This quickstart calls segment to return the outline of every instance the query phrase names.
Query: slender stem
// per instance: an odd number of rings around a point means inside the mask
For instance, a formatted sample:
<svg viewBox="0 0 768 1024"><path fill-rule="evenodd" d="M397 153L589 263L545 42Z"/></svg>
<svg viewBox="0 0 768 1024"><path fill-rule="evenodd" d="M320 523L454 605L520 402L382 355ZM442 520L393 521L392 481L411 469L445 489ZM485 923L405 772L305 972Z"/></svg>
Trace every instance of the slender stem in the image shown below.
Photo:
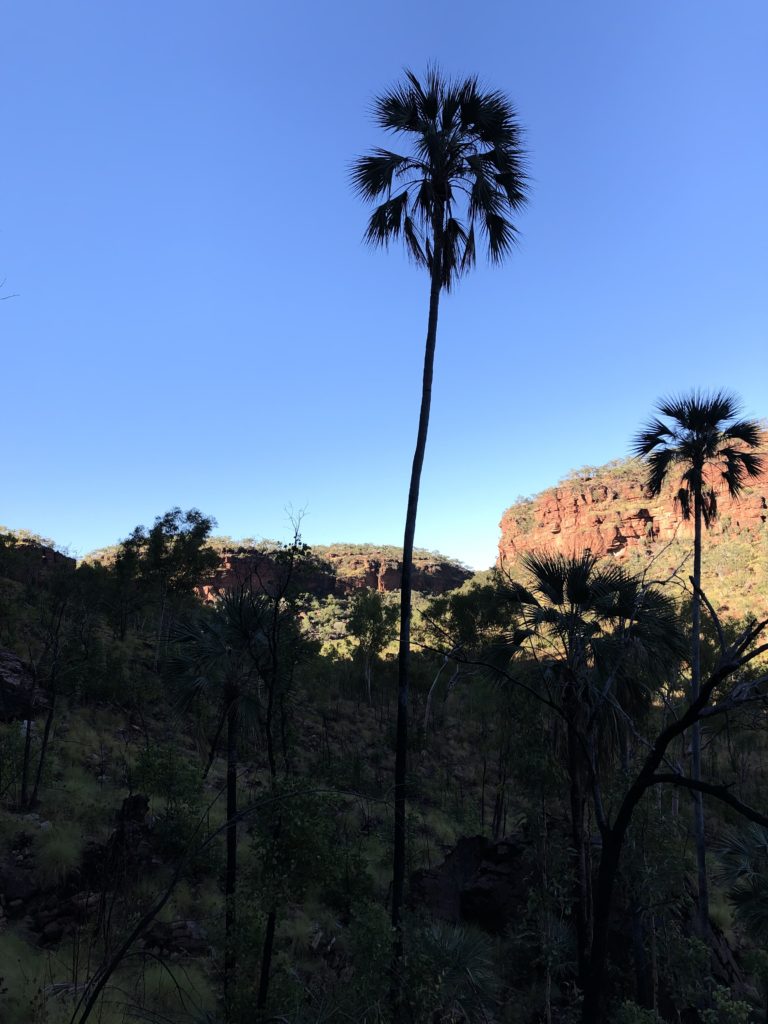
<svg viewBox="0 0 768 1024"><path fill-rule="evenodd" d="M276 921L276 908L272 907L268 913L265 936L263 945L261 969L257 1002L257 1009L262 1012L266 1007L268 994Z"/></svg>
<svg viewBox="0 0 768 1024"><path fill-rule="evenodd" d="M411 615L412 611L412 582L413 552L420 483L429 422L440 291L442 287L442 264L443 210L441 206L434 218L434 241L428 323L423 373L422 395L416 447L412 467L404 536L401 588L399 652L398 667L398 698L394 798L394 837L392 923L399 934L405 875L405 789L406 778Z"/></svg>
<svg viewBox="0 0 768 1024"><path fill-rule="evenodd" d="M691 695L693 701L697 701L700 691L701 669L701 570L703 509L702 504L702 473L699 467L694 498L694 550L692 620ZM698 885L698 926L700 937L705 940L709 934L709 903L706 864L706 848L703 797L700 791L693 791L694 827ZM692 727L692 778L697 782L701 781L701 724L697 720Z"/></svg>
<svg viewBox="0 0 768 1024"><path fill-rule="evenodd" d="M226 1019L230 1020L232 1008L232 995L234 987L237 962L235 939L236 909L235 900L237 877L237 765L238 695L236 687L230 683L226 691L227 713L227 759L226 782L227 825L226 836L225 903L224 999Z"/></svg>
<svg viewBox="0 0 768 1024"><path fill-rule="evenodd" d="M395 757L392 922L394 932L391 997L394 1021L400 1021L402 1012L402 993L401 989L403 944L401 917L404 895L406 855L406 789L409 683L413 553L420 483L429 423L440 292L442 288L442 266L444 205L439 203L433 219L433 251L428 322L424 361L421 404L416 446L412 466L404 535L401 587L399 651L398 660L398 698Z"/></svg>

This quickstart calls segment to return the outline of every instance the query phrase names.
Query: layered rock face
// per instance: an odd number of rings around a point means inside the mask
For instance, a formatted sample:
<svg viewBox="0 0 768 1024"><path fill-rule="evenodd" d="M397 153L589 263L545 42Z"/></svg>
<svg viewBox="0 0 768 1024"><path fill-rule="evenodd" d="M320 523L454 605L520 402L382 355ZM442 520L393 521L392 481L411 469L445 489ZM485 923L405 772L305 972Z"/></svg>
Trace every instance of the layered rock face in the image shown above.
<svg viewBox="0 0 768 1024"><path fill-rule="evenodd" d="M75 572L76 560L45 544L29 539L19 539L9 535L0 535L0 575L25 584L32 584L59 572ZM2 543L5 537L10 537L10 544Z"/></svg>
<svg viewBox="0 0 768 1024"><path fill-rule="evenodd" d="M339 545L313 548L314 559L309 566L297 569L293 582L295 588L321 598L330 595L345 596L362 587L384 592L399 590L403 559L387 548ZM201 589L207 599L227 588L248 583L269 591L280 585L285 572L274 554L253 549L241 548L222 553L219 567ZM473 574L455 563L433 556L417 553L414 557L413 588L433 596L456 588Z"/></svg>
<svg viewBox="0 0 768 1024"><path fill-rule="evenodd" d="M397 548L340 544L313 548L311 557L294 570L292 588L322 598L330 595L345 596L363 587L384 592L399 590L402 568L401 552ZM249 583L256 588L271 592L280 587L286 572L278 552L242 546L221 551L219 564L210 577L202 582L197 591L207 600L225 589ZM25 539L9 548L0 560L0 576L31 584L56 572L75 572L75 560L50 547ZM458 564L435 554L417 551L414 555L413 589L431 595L438 595L462 585L473 574ZM116 548L93 556L108 565L112 562Z"/></svg>
<svg viewBox="0 0 768 1024"><path fill-rule="evenodd" d="M287 576L287 569L280 564L274 553L244 547L221 552L219 565L210 578L197 589L204 600L212 600L226 589L249 585L253 590L273 593L281 589ZM326 598L334 589L334 581L331 571L317 560L314 564L297 568L291 572L292 589Z"/></svg>
<svg viewBox="0 0 768 1024"><path fill-rule="evenodd" d="M591 475L584 473L528 500L518 502L505 511L500 522L499 562L508 562L529 551L549 551L572 555L588 550L596 556L612 555L621 558L633 549L654 547L658 544L693 536L692 521L684 521L675 498L679 484L671 482L658 497L651 498L645 488L643 467L641 463L625 462L602 467ZM767 469L747 486L738 500L731 499L713 476L709 481L717 492L717 517L708 531L711 544L726 535L745 533L768 536L768 473Z"/></svg>
<svg viewBox="0 0 768 1024"><path fill-rule="evenodd" d="M363 552L349 551L342 547L332 547L316 549L331 567L335 580L334 592L338 595L348 594L357 589L366 588L387 592L400 589L402 566L401 554L373 548ZM439 595L462 585L472 574L461 566L438 557L415 553L413 571L413 589L432 595Z"/></svg>

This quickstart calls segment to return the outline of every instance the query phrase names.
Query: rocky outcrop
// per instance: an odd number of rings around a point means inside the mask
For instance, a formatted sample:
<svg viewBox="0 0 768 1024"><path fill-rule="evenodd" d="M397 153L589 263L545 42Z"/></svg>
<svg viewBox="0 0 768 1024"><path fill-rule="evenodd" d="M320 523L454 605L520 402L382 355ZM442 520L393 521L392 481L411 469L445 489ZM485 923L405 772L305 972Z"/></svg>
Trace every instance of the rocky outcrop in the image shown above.
<svg viewBox="0 0 768 1024"><path fill-rule="evenodd" d="M75 571L77 561L47 544L33 539L25 535L5 532L0 527L0 576L28 585L40 582L59 572L70 573Z"/></svg>
<svg viewBox="0 0 768 1024"><path fill-rule="evenodd" d="M676 497L676 486L671 482L657 498L649 496L644 481L644 469L640 462L626 461L583 473L527 500L519 501L504 512L500 524L499 561L507 563L533 550L580 554L586 549L598 557L609 555L621 558L633 549L653 550L667 542L692 535L692 524L684 521ZM723 493L718 493L718 514L709 532L710 542L726 536L747 532L768 538L768 473L767 469L746 488L738 501ZM718 480L709 481L719 491Z"/></svg>
<svg viewBox="0 0 768 1024"><path fill-rule="evenodd" d="M226 589L249 586L256 590L272 594L280 591L285 585L286 579L289 575L293 592L308 593L318 597L325 597L333 593L335 581L331 569L319 559L311 558L289 570L281 558L280 552L261 550L249 547L238 547L220 552L219 565L210 577L198 587L198 593L206 600L212 600Z"/></svg>
<svg viewBox="0 0 768 1024"><path fill-rule="evenodd" d="M154 849L148 798L142 794L132 794L124 799L116 816L115 827L105 843L91 842L85 848L79 865L71 869L53 886L42 888L36 870L35 843L33 832L44 832L56 826L32 812L19 818L31 831L18 832L7 856L0 860L0 930L6 921L19 922L41 947L53 947L66 937L74 934L86 922L96 920L127 877L132 882L164 865ZM140 939L146 950L173 960L211 955L211 948L205 932L194 920L178 919L170 922L154 921Z"/></svg>
<svg viewBox="0 0 768 1024"><path fill-rule="evenodd" d="M415 905L425 907L431 915L447 922L473 924L492 934L503 934L510 923L518 919L528 897L529 882L523 863L524 849L521 841L513 838L492 840L479 836L460 838L439 867L417 871L411 877L411 899Z"/></svg>
<svg viewBox="0 0 768 1024"><path fill-rule="evenodd" d="M29 665L12 652L0 647L0 721L24 720L29 716L29 712L37 713L47 704L44 691L35 686L33 672Z"/></svg>
<svg viewBox="0 0 768 1024"><path fill-rule="evenodd" d="M352 593L357 589L366 588L384 592L399 590L402 571L402 553L397 549L368 547L360 549L350 548L341 545L318 549L321 557L325 559L331 567L335 580L334 593L341 595ZM441 594L460 586L472 575L470 571L456 563L436 555L416 552L414 556L413 579L413 589L432 595Z"/></svg>
<svg viewBox="0 0 768 1024"><path fill-rule="evenodd" d="M399 590L402 568L402 557L399 549L366 546L335 545L312 549L312 556L294 570L291 585L293 589L320 597L348 595L358 589L367 588L383 592ZM249 583L259 589L271 592L280 586L285 577L286 569L279 553L244 547L222 551L219 566L211 577L199 588L202 595L209 600L225 589ZM413 589L432 595L441 594L459 586L473 574L455 562L428 553L415 553L414 558Z"/></svg>
<svg viewBox="0 0 768 1024"><path fill-rule="evenodd" d="M175 961L184 957L205 957L211 955L212 949L205 930L194 920L177 919L170 922L154 921L141 938L144 949L150 951L156 956L161 956Z"/></svg>

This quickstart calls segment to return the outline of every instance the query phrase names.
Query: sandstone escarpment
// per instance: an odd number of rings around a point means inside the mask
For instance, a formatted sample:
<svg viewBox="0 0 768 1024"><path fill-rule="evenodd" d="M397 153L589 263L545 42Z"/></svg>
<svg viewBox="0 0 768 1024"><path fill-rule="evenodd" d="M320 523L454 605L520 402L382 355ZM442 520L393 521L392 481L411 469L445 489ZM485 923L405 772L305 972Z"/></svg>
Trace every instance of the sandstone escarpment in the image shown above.
<svg viewBox="0 0 768 1024"><path fill-rule="evenodd" d="M651 551L666 543L692 537L692 522L684 521L676 496L678 485L673 479L658 497L648 495L643 464L635 461L625 461L588 471L582 471L558 485L531 498L519 501L504 512L500 523L499 562L508 562L532 550L579 554L586 550L599 557L610 554L621 559L633 551ZM716 489L718 514L709 531L709 543L740 535L754 536L755 541L768 538L768 470L745 487L739 499L730 498L713 475L709 482Z"/></svg>
<svg viewBox="0 0 768 1024"><path fill-rule="evenodd" d="M402 570L402 553L399 549L365 546L334 545L313 550L330 565L336 581L334 591L337 595L346 595L362 587L384 592L399 590ZM414 555L413 576L413 589L431 595L438 595L462 585L472 574L460 565L435 554L416 551Z"/></svg>
<svg viewBox="0 0 768 1024"><path fill-rule="evenodd" d="M402 552L397 548L339 544L312 548L312 559L296 569L292 582L294 588L321 598L329 595L344 596L364 587L386 593L399 589L402 569ZM245 547L221 551L219 567L201 589L207 599L227 588L249 583L259 589L271 591L285 578L285 568L274 551ZM413 589L427 594L437 595L460 586L472 573L456 563L431 553L417 552L414 556Z"/></svg>
<svg viewBox="0 0 768 1024"><path fill-rule="evenodd" d="M75 572L76 560L54 548L52 545L22 531L7 531L0 526L0 576L25 584L32 584L51 577L53 574Z"/></svg>

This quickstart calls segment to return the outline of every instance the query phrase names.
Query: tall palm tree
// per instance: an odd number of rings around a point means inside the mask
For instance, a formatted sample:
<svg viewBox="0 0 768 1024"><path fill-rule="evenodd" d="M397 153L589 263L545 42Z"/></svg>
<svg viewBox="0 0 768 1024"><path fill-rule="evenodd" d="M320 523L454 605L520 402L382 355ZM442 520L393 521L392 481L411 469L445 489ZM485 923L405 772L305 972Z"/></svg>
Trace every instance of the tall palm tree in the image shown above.
<svg viewBox="0 0 768 1024"><path fill-rule="evenodd" d="M373 246L387 246L392 241L402 239L411 258L430 273L430 295L419 424L411 474L404 535L401 594L397 734L396 742L394 855L392 921L398 930L405 878L405 791L413 550L420 482L428 429L440 294L475 264L478 232L484 238L491 263L501 263L513 247L518 233L508 214L522 209L527 197L522 130L513 106L500 91L483 91L475 76L460 81L447 79L433 66L420 81L412 71L406 71L404 80L377 98L372 109L378 127L404 137L411 144L403 155L380 147L355 161L351 172L353 187L364 200L377 204L369 220L365 238Z"/></svg>
<svg viewBox="0 0 768 1024"><path fill-rule="evenodd" d="M652 496L659 495L667 479L679 474L676 499L684 519L694 521L694 546L691 663L691 694L693 701L699 697L701 674L700 649L702 529L709 527L717 516L717 487L724 487L730 498L738 498L748 478L757 476L762 471L763 461L755 452L761 445L761 431L758 422L739 418L740 404L734 394L722 390L711 393L694 391L689 394L661 400L656 407L657 414L635 435L632 452L646 461L648 468L647 486ZM702 793L694 791L694 828L697 856L699 929L703 937L709 932L709 907ZM692 776L698 782L701 776L701 728L697 721L692 730Z"/></svg>

